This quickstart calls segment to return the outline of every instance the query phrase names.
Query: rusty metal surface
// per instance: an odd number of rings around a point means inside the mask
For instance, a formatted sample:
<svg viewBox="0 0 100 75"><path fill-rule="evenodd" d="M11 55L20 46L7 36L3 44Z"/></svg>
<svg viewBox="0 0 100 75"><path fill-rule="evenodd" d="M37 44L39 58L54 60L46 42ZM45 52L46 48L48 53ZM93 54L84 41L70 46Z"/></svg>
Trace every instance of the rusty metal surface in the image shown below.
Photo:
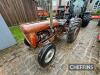
<svg viewBox="0 0 100 75"><path fill-rule="evenodd" d="M21 24L20 26L23 32L29 33L33 32L37 32L48 29L50 25L50 21L49 20L45 20L47 21L43 21L34 23L30 23L26 24L28 23L24 24ZM54 27L58 26L58 22L55 18L53 21L53 25Z"/></svg>

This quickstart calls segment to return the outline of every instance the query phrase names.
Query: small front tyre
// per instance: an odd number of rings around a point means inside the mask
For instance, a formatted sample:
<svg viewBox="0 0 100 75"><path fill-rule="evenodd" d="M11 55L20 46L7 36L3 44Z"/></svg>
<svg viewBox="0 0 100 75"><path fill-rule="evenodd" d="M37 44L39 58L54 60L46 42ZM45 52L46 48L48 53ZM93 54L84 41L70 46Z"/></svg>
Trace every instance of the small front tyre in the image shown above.
<svg viewBox="0 0 100 75"><path fill-rule="evenodd" d="M44 67L48 66L50 62L51 62L54 57L56 52L56 48L55 45L54 45L50 43L48 44L47 45L43 47L38 56L38 61L40 65L40 66Z"/></svg>

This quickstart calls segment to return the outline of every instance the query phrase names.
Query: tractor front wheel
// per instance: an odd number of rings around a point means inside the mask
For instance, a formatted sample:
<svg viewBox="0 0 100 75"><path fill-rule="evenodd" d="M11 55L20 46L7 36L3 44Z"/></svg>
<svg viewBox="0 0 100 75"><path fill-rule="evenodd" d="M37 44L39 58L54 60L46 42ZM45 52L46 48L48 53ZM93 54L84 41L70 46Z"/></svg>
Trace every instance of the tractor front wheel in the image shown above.
<svg viewBox="0 0 100 75"><path fill-rule="evenodd" d="M47 45L43 47L38 56L38 61L40 65L40 66L45 67L48 65L49 65L50 61L51 62L55 55L56 49L55 45L54 45L50 43L48 44Z"/></svg>

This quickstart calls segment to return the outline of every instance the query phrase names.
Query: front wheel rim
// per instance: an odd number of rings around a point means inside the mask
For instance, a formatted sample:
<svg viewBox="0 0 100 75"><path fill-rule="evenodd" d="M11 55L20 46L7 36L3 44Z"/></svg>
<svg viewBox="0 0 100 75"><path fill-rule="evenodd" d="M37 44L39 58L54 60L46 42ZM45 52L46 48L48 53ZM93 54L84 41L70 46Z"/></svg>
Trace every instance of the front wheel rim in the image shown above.
<svg viewBox="0 0 100 75"><path fill-rule="evenodd" d="M55 51L54 49L50 49L47 53L45 57L45 61L44 59L45 63L49 63L52 59L54 55Z"/></svg>

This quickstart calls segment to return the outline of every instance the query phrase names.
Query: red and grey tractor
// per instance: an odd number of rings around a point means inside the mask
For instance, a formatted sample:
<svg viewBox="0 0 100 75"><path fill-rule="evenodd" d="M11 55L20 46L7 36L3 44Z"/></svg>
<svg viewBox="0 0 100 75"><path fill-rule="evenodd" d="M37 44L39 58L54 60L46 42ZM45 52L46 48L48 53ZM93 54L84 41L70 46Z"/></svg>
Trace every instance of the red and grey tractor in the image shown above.
<svg viewBox="0 0 100 75"><path fill-rule="evenodd" d="M24 42L27 46L30 46L34 48L38 47L38 46L42 48L39 53L38 56L38 60L39 64L43 67L46 67L53 59L55 55L56 51L56 45L54 45L53 40L58 37L61 36L66 35L66 42L71 43L73 43L77 37L80 30L81 25L82 27L86 27L87 26L89 22L91 17L89 12L86 12L87 4L88 4L88 0L70 0L70 5L66 7L67 9L68 7L68 12L67 14L65 13L66 9L65 11L65 6L58 6L57 14L53 20L48 20L50 19L44 21L40 21L28 23L22 24L21 23L20 27L23 32L25 37ZM50 22L52 21L52 23Z"/></svg>

